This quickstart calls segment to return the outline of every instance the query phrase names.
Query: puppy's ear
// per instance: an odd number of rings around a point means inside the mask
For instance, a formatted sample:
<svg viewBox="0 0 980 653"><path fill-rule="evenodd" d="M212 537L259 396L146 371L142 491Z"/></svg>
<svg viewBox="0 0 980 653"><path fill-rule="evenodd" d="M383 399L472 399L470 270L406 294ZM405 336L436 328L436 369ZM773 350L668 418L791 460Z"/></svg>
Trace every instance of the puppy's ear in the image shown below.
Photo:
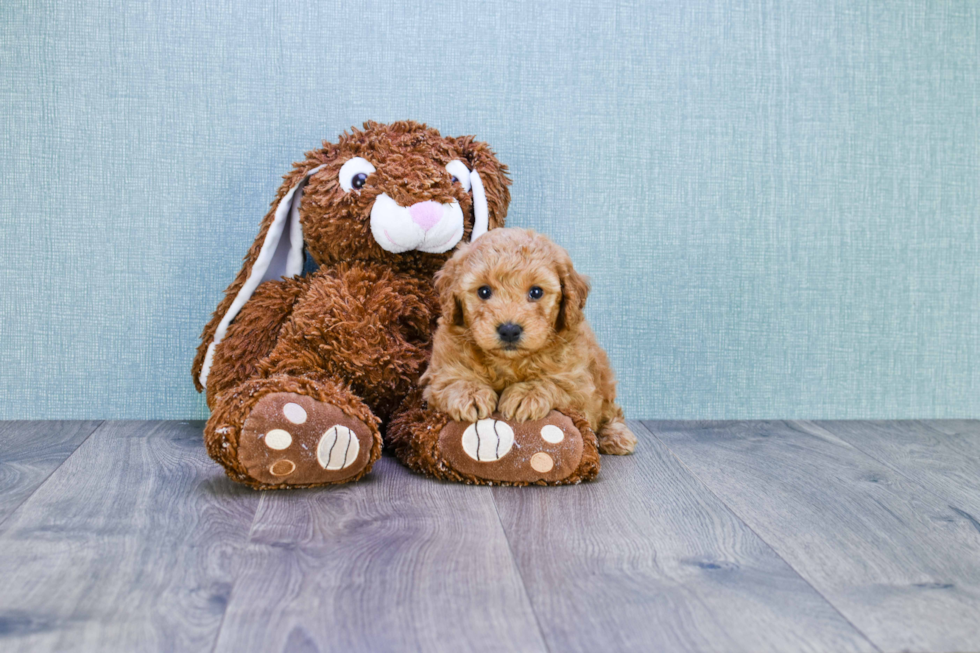
<svg viewBox="0 0 980 653"><path fill-rule="evenodd" d="M451 317L451 321L454 326L461 327L465 326L465 321L462 303L454 294L453 299L453 309Z"/></svg>
<svg viewBox="0 0 980 653"><path fill-rule="evenodd" d="M222 341L229 326L261 282L301 275L305 264L304 241L299 211L304 189L310 177L323 168L324 164L311 158L296 164L292 173L286 175L269 212L261 223L257 237L244 258L243 266L226 290L224 298L205 327L192 369L195 385L199 391L205 390L215 347Z"/></svg>
<svg viewBox="0 0 980 653"><path fill-rule="evenodd" d="M446 324L457 326L465 326L465 321L462 304L456 294L456 278L461 266L461 260L465 253L467 247L464 243L461 249L457 251L455 255L447 261L443 267L435 276L435 288L438 294L441 308L441 314Z"/></svg>
<svg viewBox="0 0 980 653"><path fill-rule="evenodd" d="M588 278L576 272L572 266L570 259L566 256L566 260L559 264L559 275L562 295L556 320L555 328L557 332L561 332L574 329L584 320L584 309L590 288L590 284Z"/></svg>
<svg viewBox="0 0 980 653"><path fill-rule="evenodd" d="M471 242L490 229L503 228L510 200L509 186L511 182L507 174L508 168L499 161L494 153L486 143L475 141L473 136L465 136L452 139L465 158L468 168L474 173L471 177L474 206L474 222L471 233Z"/></svg>

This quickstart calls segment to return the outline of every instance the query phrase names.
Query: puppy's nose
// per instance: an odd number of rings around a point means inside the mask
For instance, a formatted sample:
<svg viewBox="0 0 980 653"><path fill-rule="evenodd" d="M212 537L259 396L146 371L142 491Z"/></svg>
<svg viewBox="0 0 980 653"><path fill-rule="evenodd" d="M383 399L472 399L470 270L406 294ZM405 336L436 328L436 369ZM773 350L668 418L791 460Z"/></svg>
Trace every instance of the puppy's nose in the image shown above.
<svg viewBox="0 0 980 653"><path fill-rule="evenodd" d="M413 222L426 231L439 222L442 216L442 205L433 201L425 201L416 203L409 207L409 213Z"/></svg>
<svg viewBox="0 0 980 653"><path fill-rule="evenodd" d="M516 343L521 337L523 329L520 325L508 322L500 325L497 328L498 335L501 341L508 343Z"/></svg>

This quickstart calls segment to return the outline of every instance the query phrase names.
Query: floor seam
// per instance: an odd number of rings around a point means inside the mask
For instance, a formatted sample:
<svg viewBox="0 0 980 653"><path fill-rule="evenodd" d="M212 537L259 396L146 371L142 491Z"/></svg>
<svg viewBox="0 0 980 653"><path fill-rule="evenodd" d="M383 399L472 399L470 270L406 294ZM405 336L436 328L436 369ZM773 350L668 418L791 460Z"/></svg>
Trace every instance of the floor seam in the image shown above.
<svg viewBox="0 0 980 653"><path fill-rule="evenodd" d="M882 459L867 451L842 435L826 427L821 421L805 420L800 420L818 427L830 433L841 440L845 442L859 452L895 473L926 492L935 497L955 511L960 511L953 504L957 502L953 499L942 495L929 487L922 481L911 476L887 461ZM867 423L873 420L848 420L852 422L862 422ZM908 420L906 421L922 424L922 420ZM922 425L928 427L927 423Z"/></svg>
<svg viewBox="0 0 980 653"><path fill-rule="evenodd" d="M229 591L227 600L221 618L217 627L213 643L210 649L210 653L215 653L224 626L224 622L230 608L235 588L239 579L236 578Z"/></svg>
<svg viewBox="0 0 980 653"><path fill-rule="evenodd" d="M224 627L224 623L233 601L234 592L245 575L244 571L249 565L240 564L232 580L224 610L218 625L213 644L209 652L215 653ZM239 564L244 560L247 561L249 551L254 549L252 539L257 517L269 493L261 492L248 529L245 534L241 549L238 553Z"/></svg>
<svg viewBox="0 0 980 653"><path fill-rule="evenodd" d="M0 528L11 517L19 511L37 492L54 475L95 433L99 431L107 424L107 420L99 420L96 425L61 462L52 469L44 478L16 507L0 520Z"/></svg>
<svg viewBox="0 0 980 653"><path fill-rule="evenodd" d="M521 570L514 552L506 529L503 524L492 488L487 488L490 495L491 501L509 552L514 569L521 583L521 588L526 598L544 647L546 652L551 653L551 649L537 613L526 586Z"/></svg>
<svg viewBox="0 0 980 653"><path fill-rule="evenodd" d="M833 602L818 589L793 565L787 560L730 505L709 485L681 459L671 447L642 421L636 421L650 436L657 439L688 473L713 496L752 533L780 560L790 569L819 596L848 624L877 651L883 653L883 649L878 646L869 636L845 615L840 610Z"/></svg>

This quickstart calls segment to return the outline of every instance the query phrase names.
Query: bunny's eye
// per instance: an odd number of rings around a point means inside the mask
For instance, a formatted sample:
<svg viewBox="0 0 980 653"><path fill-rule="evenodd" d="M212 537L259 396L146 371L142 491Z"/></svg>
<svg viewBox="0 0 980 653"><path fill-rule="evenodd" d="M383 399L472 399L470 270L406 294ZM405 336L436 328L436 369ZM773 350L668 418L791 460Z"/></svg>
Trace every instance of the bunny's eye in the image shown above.
<svg viewBox="0 0 980 653"><path fill-rule="evenodd" d="M376 168L367 160L360 157L354 157L344 163L340 170L339 177L339 183L344 191L359 190L363 188L368 178L368 176L376 172Z"/></svg>
<svg viewBox="0 0 980 653"><path fill-rule="evenodd" d="M469 191L471 187L470 176L470 171L460 160L453 160L445 166L446 170L450 175L453 183L459 183L465 191Z"/></svg>

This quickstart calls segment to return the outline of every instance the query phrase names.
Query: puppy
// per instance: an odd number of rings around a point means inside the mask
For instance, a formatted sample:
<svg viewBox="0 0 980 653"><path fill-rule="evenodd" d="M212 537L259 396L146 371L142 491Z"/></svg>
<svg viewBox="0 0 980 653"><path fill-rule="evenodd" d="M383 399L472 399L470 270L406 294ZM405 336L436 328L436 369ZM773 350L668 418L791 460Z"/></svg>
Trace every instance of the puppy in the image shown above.
<svg viewBox="0 0 980 653"><path fill-rule="evenodd" d="M472 422L488 417L496 410L509 420L520 421L543 419L551 410L574 409L583 413L597 436L602 454L633 453L637 439L626 425L621 407L615 402L615 380L607 358L582 314L589 289L588 280L574 270L568 252L544 236L524 229L494 229L457 251L434 278L442 310L434 340L431 362L421 380L428 403L457 421Z"/></svg>

